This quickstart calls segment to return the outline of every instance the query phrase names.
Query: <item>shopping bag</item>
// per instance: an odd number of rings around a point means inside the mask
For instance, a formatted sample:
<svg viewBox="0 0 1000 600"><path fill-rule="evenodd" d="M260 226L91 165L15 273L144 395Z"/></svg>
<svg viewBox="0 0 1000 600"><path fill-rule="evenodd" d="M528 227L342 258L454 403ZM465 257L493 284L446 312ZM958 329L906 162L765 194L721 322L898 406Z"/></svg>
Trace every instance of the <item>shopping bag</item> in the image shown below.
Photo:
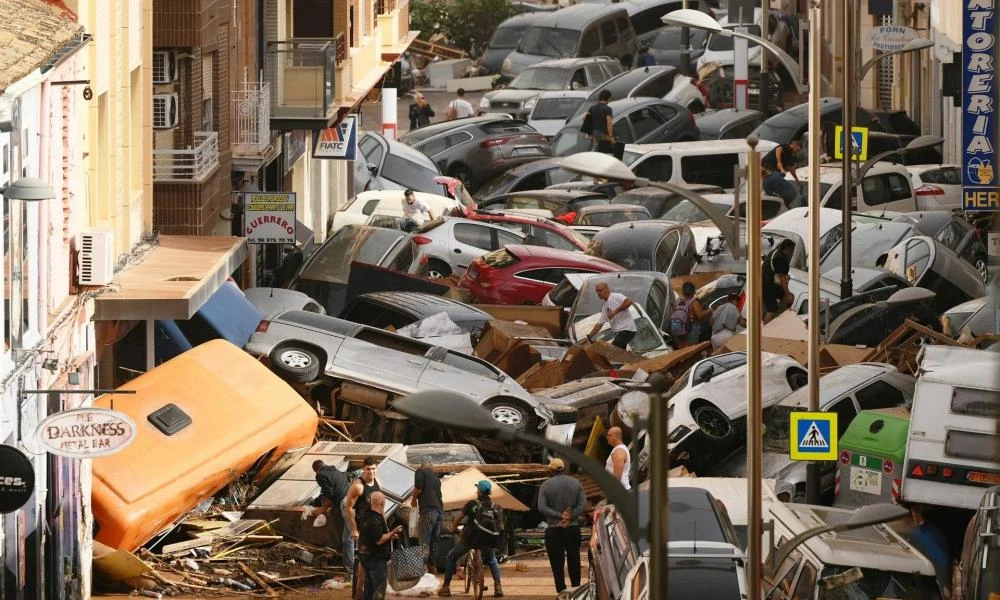
<svg viewBox="0 0 1000 600"><path fill-rule="evenodd" d="M421 546L410 546L407 536L402 536L400 544L394 544L388 565L388 583L396 590L407 589L417 584L426 571L426 566Z"/></svg>

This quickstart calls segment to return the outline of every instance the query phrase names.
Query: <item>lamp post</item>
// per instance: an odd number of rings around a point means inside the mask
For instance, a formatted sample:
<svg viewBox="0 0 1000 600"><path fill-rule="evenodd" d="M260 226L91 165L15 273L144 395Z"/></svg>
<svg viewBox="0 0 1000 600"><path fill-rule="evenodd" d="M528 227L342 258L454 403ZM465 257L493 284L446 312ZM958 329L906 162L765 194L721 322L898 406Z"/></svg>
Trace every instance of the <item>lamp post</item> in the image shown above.
<svg viewBox="0 0 1000 600"><path fill-rule="evenodd" d="M776 44L759 36L722 27L717 21L707 14L697 10L689 9L680 9L666 14L660 19L666 24L705 30L713 34L722 36L742 38L755 43L762 47L762 65L764 60L763 49L772 53L786 69L799 93L805 92L807 88L798 78L798 66L795 60ZM761 96L765 95L766 90L762 87ZM761 86L765 84L762 74Z"/></svg>
<svg viewBox="0 0 1000 600"><path fill-rule="evenodd" d="M821 130L821 93L819 85L810 85L808 102L809 168L808 193L809 221L808 286L808 367L808 411L813 412L819 411L819 380L820 376L819 355L820 270L820 205L821 199L820 182ZM821 56L817 49L821 43L822 15L818 0L814 0L809 10L809 83L818 82L821 75ZM806 466L806 501L814 505L819 502L820 462L810 460Z"/></svg>
<svg viewBox="0 0 1000 600"><path fill-rule="evenodd" d="M881 503L864 506L858 509L854 513L847 521L837 524L820 526L797 534L772 552L767 563L764 567L765 573L768 577L773 577L777 574L777 570L792 551L807 540L821 534L831 532L837 533L875 525L901 519L907 515L908 511L897 505Z"/></svg>
<svg viewBox="0 0 1000 600"><path fill-rule="evenodd" d="M858 90L867 73L883 58L921 50L933 46L934 42L926 38L916 38L905 43L900 49L881 54L869 60L856 68L857 59L860 49L856 43L857 33L857 11L849 4L844 10L843 42L845 51L843 114L843 123L844 157L842 163L842 183L843 215L842 226L843 232L842 263L845 267L842 272L840 288L841 299L851 298L853 291L852 273L849 267L852 261L851 226L851 218L856 190L853 174L853 146L847 142L852 140L851 133L855 120ZM855 181L861 181L863 175L859 175Z"/></svg>

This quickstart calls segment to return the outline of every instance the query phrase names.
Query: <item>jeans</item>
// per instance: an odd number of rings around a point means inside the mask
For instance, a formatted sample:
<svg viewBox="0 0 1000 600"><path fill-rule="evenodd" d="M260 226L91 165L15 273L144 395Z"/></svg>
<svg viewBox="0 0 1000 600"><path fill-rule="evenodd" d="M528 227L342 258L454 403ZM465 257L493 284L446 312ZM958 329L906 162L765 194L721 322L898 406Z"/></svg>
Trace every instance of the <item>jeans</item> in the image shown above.
<svg viewBox="0 0 1000 600"><path fill-rule="evenodd" d="M786 179L785 174L779 171L774 171L765 176L763 180L763 190L766 194L779 196L785 201L786 206L793 207L796 205L799 194L797 186L793 182Z"/></svg>
<svg viewBox="0 0 1000 600"><path fill-rule="evenodd" d="M363 600L384 600L387 588L387 577L388 573L387 566L388 560L380 556L368 554L360 554L360 561L364 568L364 579Z"/></svg>
<svg viewBox="0 0 1000 600"><path fill-rule="evenodd" d="M636 336L636 331L627 330L623 330L616 333L613 338L611 344L624 350L626 350L628 344Z"/></svg>
<svg viewBox="0 0 1000 600"><path fill-rule="evenodd" d="M419 524L419 537L421 545L426 547L428 552L426 561L428 565L434 564L434 559L440 538L441 526L443 519L443 513L440 509L434 508L420 511Z"/></svg>
<svg viewBox="0 0 1000 600"><path fill-rule="evenodd" d="M572 525L567 527L549 526L545 531L545 545L550 564L557 593L563 591L566 587L563 567L565 562L568 568L571 586L576 587L580 585L581 575L581 536L579 526Z"/></svg>
<svg viewBox="0 0 1000 600"><path fill-rule="evenodd" d="M456 570L458 560L470 550L464 540L459 540L449 553L447 557L447 563L444 578L444 585L450 585L451 580ZM479 548L483 561L489 568L493 579L496 584L499 584L501 580L500 570L494 548Z"/></svg>
<svg viewBox="0 0 1000 600"><path fill-rule="evenodd" d="M342 564L349 574L353 572L355 553L355 540L352 536L349 524L346 506L347 500L345 496L341 503L341 514L343 518L343 527L341 544L342 560Z"/></svg>

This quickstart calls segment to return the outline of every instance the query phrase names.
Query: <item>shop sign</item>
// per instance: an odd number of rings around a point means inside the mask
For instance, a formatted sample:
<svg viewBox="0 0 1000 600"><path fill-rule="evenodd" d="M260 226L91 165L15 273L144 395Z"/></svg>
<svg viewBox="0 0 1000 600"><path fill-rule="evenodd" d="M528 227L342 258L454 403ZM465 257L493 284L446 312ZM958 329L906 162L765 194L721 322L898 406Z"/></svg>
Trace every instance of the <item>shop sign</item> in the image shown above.
<svg viewBox="0 0 1000 600"><path fill-rule="evenodd" d="M875 50L883 52L890 52L902 50L906 43L920 37L917 31L909 27L894 25L889 25L885 26L879 26L872 29L867 38L867 46Z"/></svg>
<svg viewBox="0 0 1000 600"><path fill-rule="evenodd" d="M129 416L121 412L93 407L69 410L50 415L39 425L36 436L38 440L50 453L71 458L89 458L109 455L120 451L132 442L136 434L136 425Z"/></svg>
<svg viewBox="0 0 1000 600"><path fill-rule="evenodd" d="M292 192L243 192L244 204L244 236L249 244L295 244L296 217L295 212L296 194Z"/></svg>
<svg viewBox="0 0 1000 600"><path fill-rule="evenodd" d="M994 78L996 42L994 36L995 0L963 0L963 75L962 100L963 122L962 147L963 182L963 208L967 211L1000 211L1000 192L997 185L997 170L995 146L997 142L997 117L998 101L997 86Z"/></svg>
<svg viewBox="0 0 1000 600"><path fill-rule="evenodd" d="M25 454L13 446L5 445L0 445L0 514L8 514L16 511L27 503L33 492L35 479L33 466Z"/></svg>
<svg viewBox="0 0 1000 600"><path fill-rule="evenodd" d="M320 159L332 159L354 161L357 155L359 119L357 115L346 115L342 121L329 128L314 133L314 141L313 158Z"/></svg>

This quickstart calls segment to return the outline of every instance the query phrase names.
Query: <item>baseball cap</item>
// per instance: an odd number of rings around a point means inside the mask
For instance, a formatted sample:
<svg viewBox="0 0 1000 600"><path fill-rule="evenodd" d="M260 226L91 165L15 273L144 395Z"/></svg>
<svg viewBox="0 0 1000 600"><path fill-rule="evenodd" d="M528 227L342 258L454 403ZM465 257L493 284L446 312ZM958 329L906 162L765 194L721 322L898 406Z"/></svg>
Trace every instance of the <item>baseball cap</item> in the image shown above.
<svg viewBox="0 0 1000 600"><path fill-rule="evenodd" d="M551 470L565 470L565 465L563 460L558 458L553 458L549 461L548 468Z"/></svg>
<svg viewBox="0 0 1000 600"><path fill-rule="evenodd" d="M475 486L479 492L485 494L489 494L492 489L492 485L490 481L486 480L481 480L475 484Z"/></svg>

